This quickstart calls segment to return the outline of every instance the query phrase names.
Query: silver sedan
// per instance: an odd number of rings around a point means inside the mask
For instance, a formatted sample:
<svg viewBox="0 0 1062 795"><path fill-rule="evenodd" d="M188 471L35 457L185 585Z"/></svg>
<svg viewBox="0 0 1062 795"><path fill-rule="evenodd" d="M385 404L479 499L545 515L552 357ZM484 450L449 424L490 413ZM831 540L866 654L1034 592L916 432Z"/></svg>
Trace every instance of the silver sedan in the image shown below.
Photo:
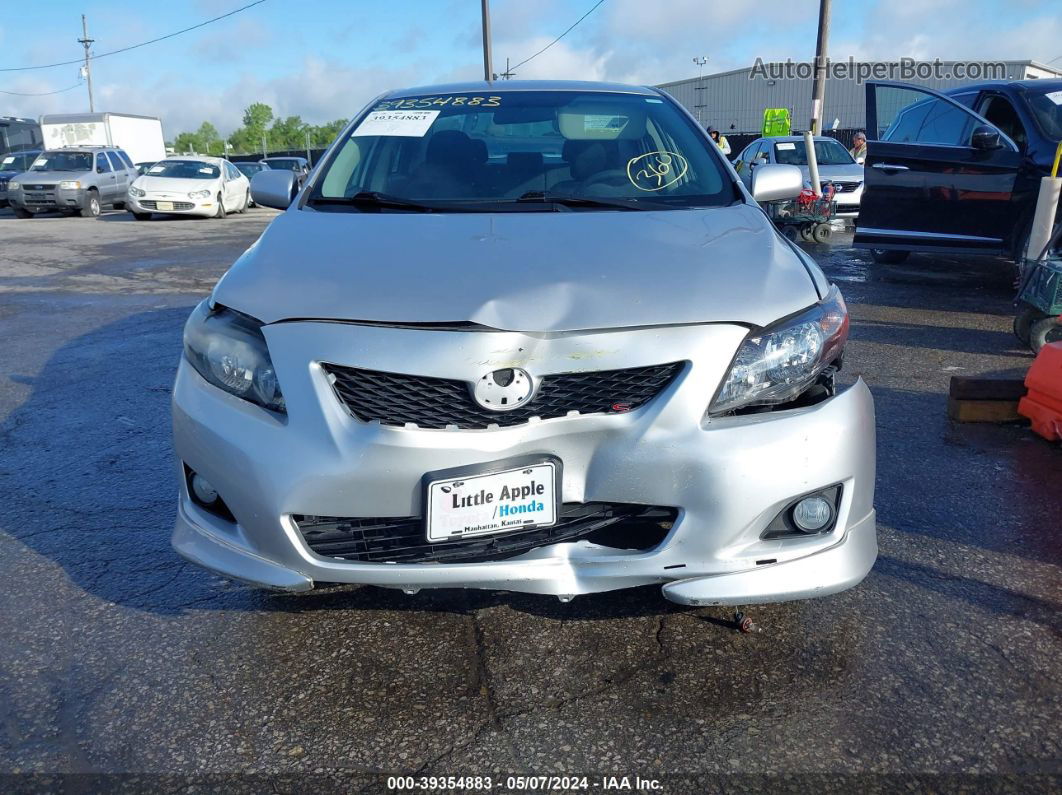
<svg viewBox="0 0 1062 795"><path fill-rule="evenodd" d="M572 596L658 583L667 599L686 604L751 604L826 595L860 583L876 559L874 410L865 383L836 384L850 323L844 301L811 259L779 235L755 202L796 196L804 181L796 166L762 166L746 190L688 112L656 89L605 84L513 82L503 86L475 83L411 89L386 95L356 115L296 197L293 172L263 171L251 184L257 203L285 209L190 315L172 400L180 495L173 545L181 555L213 571L259 585L298 592L320 583L362 583L401 589L470 587Z"/></svg>

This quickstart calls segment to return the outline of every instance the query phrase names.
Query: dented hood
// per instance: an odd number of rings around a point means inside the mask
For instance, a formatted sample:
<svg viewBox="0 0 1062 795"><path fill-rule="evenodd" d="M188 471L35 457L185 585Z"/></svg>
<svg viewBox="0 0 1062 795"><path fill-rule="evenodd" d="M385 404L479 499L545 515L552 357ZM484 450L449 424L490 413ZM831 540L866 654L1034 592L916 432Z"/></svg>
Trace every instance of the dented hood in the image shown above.
<svg viewBox="0 0 1062 795"><path fill-rule="evenodd" d="M289 210L278 217L214 288L215 301L269 323L287 319L326 319L405 323L471 322L502 330L544 332L712 322L737 322L764 326L818 301L811 275L794 251L778 237L761 211L752 205L673 211L530 212L482 214L341 213Z"/></svg>

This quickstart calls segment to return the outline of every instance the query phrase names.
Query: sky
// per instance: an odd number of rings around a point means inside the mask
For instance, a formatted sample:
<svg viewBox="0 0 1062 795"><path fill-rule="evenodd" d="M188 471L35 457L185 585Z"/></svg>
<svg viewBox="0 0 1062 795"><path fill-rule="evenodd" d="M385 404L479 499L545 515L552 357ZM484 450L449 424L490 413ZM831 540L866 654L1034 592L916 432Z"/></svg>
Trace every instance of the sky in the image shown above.
<svg viewBox="0 0 1062 795"><path fill-rule="evenodd" d="M257 100L269 104L279 116L296 115L313 124L351 116L383 90L482 77L480 0L270 0L226 19L160 43L93 61L95 109L160 116L168 139L209 119L225 136L239 126L244 108ZM520 78L588 79L650 84L697 76L696 56L708 56L704 74L749 66L756 60L810 60L814 54L818 0L761 0L751 3L698 0L607 0L561 41L517 71ZM834 0L828 52L833 59L1035 60L1062 67L1062 18L1058 0ZM87 15L96 54L164 35L246 5L252 0L183 0L179 3L145 3L141 0L49 0L43 3L7 3L0 18L0 70L81 58L81 13ZM495 73L503 71L507 56L514 64L537 52L588 11L597 0L491 0ZM24 97L0 93L0 115L28 116L89 111L85 85L52 96ZM0 71L0 92L41 93L78 85L77 65L26 71Z"/></svg>

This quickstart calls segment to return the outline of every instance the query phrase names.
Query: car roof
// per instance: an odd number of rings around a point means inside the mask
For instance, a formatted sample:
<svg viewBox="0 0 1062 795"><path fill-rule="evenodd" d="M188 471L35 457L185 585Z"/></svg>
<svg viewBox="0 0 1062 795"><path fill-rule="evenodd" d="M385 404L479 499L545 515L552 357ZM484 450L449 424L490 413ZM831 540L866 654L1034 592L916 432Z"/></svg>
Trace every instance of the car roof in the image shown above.
<svg viewBox="0 0 1062 795"><path fill-rule="evenodd" d="M212 156L194 155L168 155L165 159L153 162L160 163L169 160L195 161L208 163L214 165L219 165L224 162L224 158Z"/></svg>
<svg viewBox="0 0 1062 795"><path fill-rule="evenodd" d="M1038 89L1043 88L1048 91L1062 90L1062 78L1056 79L1039 79L1004 81L991 81L961 86L942 92L948 95L953 95L993 88L997 89L1002 88L1023 89L1034 88Z"/></svg>
<svg viewBox="0 0 1062 795"><path fill-rule="evenodd" d="M790 136L763 136L763 140L768 140L776 142L800 142L804 141L804 135L792 135ZM837 139L827 136L823 136L814 136L812 140L819 141L837 141Z"/></svg>
<svg viewBox="0 0 1062 795"><path fill-rule="evenodd" d="M489 93L520 91L567 91L621 93L648 96L659 96L663 93L651 87L608 82L563 80L508 80L494 82L476 81L417 86L388 91L382 96L391 97L418 95L480 92Z"/></svg>

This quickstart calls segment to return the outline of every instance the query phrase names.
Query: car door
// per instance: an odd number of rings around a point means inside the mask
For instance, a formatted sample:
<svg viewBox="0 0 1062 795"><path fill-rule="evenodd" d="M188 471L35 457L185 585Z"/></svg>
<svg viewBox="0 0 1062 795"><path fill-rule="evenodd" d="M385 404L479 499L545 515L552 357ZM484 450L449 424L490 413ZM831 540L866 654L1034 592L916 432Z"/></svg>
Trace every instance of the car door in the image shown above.
<svg viewBox="0 0 1062 795"><path fill-rule="evenodd" d="M762 162L761 158L765 154L766 148L766 143L764 139L758 139L748 146L744 151L742 155L743 161L743 166L739 173L746 187L751 191L751 179L754 168Z"/></svg>
<svg viewBox="0 0 1062 795"><path fill-rule="evenodd" d="M107 154L113 170L115 178L114 186L115 190L113 200L120 202L124 201L129 185L129 179L126 165L122 161L115 152L108 152Z"/></svg>
<svg viewBox="0 0 1062 795"><path fill-rule="evenodd" d="M867 121L868 149L864 169L864 189L854 243L857 248L948 251L964 253L1004 253L1016 222L1015 181L1021 162L1021 152L1009 137L977 113L952 98L923 87L903 83L873 82L867 84Z"/></svg>
<svg viewBox="0 0 1062 795"><path fill-rule="evenodd" d="M105 153L101 151L96 153L95 165L97 188L101 204L112 204L115 200L117 179L113 168Z"/></svg>
<svg viewBox="0 0 1062 795"><path fill-rule="evenodd" d="M224 161L224 171L226 178L227 195L226 198L226 206L234 209L240 207L242 204L246 189L241 178L241 174L230 162Z"/></svg>

